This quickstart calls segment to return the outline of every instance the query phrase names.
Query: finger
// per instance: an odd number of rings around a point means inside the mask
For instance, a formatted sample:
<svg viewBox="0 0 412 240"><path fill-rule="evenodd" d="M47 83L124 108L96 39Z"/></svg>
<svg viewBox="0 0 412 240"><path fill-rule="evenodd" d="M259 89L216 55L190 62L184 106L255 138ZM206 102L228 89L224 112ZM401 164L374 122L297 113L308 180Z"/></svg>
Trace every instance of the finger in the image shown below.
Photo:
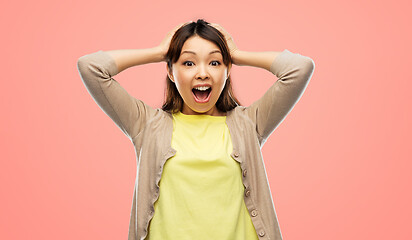
<svg viewBox="0 0 412 240"><path fill-rule="evenodd" d="M211 26L219 30L220 30L220 29L219 25L215 24L211 24Z"/></svg>
<svg viewBox="0 0 412 240"><path fill-rule="evenodd" d="M224 28L217 24L211 24L213 27L225 34L226 34L226 30L225 32Z"/></svg>
<svg viewBox="0 0 412 240"><path fill-rule="evenodd" d="M186 23L182 23L180 24L173 29L173 30L177 30L178 29Z"/></svg>
<svg viewBox="0 0 412 240"><path fill-rule="evenodd" d="M182 23L176 26L173 30L175 31L184 25L188 23L186 22L184 23Z"/></svg>
<svg viewBox="0 0 412 240"><path fill-rule="evenodd" d="M214 23L213 23L211 25L216 28L221 29L223 28L218 24Z"/></svg>

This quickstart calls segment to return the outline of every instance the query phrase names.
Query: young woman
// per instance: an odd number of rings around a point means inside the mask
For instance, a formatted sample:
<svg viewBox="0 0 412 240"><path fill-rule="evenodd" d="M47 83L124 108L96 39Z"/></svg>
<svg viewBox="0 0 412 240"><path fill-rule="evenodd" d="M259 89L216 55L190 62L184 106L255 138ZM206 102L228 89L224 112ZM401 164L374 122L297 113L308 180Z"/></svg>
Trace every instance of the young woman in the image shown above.
<svg viewBox="0 0 412 240"><path fill-rule="evenodd" d="M281 52L250 52L239 50L230 35L219 24L211 24L201 19L194 22L183 23L169 32L158 46L147 49L136 49L100 51L80 57L78 61L78 70L87 89L96 102L134 144L137 161L137 171L129 229L129 240L223 239L234 240L269 239L278 240L282 239L261 152L261 148L270 135L289 113L302 95L313 73L315 65L311 58L285 50ZM132 96L112 77L129 67L162 61L166 62L167 78L166 98L162 108L153 108ZM230 73L232 63L240 66L245 65L266 69L279 78L262 97L247 107L241 106L232 92Z"/></svg>

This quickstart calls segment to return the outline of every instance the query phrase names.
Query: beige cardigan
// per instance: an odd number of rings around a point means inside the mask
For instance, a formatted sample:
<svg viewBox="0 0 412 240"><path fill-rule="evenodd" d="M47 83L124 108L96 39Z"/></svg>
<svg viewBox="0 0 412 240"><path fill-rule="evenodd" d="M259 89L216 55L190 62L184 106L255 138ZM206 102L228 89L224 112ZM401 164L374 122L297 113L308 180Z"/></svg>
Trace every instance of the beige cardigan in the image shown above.
<svg viewBox="0 0 412 240"><path fill-rule="evenodd" d="M128 236L128 240L142 240L146 238L150 221L154 214L154 203L159 197L159 183L162 173L164 163L175 154L176 150L171 147L171 143L173 127L171 114L160 109L155 109L149 106L142 101L133 97L112 77L119 73L114 59L102 50L78 58L77 66L82 80L88 91L98 105L116 124L134 144L137 162L137 169ZM279 78L267 91L263 96L248 107L238 106L227 113L226 122L230 132L233 146L233 151L231 155L240 165L243 174L242 179L245 188L244 195L244 200L259 238L264 239L281 240L282 236L278 222L261 152L261 148L270 135L284 119L298 101L305 90L314 71L315 65L311 58L285 50L276 57L269 70Z"/></svg>

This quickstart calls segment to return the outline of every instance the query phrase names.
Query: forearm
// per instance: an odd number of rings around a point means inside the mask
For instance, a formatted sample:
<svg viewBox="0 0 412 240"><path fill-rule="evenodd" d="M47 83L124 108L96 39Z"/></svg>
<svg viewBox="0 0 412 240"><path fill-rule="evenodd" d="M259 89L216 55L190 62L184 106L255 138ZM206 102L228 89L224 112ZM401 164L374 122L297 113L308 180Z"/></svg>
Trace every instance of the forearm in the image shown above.
<svg viewBox="0 0 412 240"><path fill-rule="evenodd" d="M285 118L299 100L304 92L313 74L315 66L314 61L310 58L297 53L290 52L290 51L286 49L274 58L271 68L271 72L278 78L259 100L256 101L247 108L249 115L255 122L260 144L263 144L269 136Z"/></svg>
<svg viewBox="0 0 412 240"><path fill-rule="evenodd" d="M141 49L126 49L116 50L104 51L108 54L115 60L119 73L120 72L130 67L144 64L160 62L163 61L164 56L161 50L157 46L153 48Z"/></svg>
<svg viewBox="0 0 412 240"><path fill-rule="evenodd" d="M243 51L237 50L232 56L233 63L240 66L250 66L262 68L267 70L270 71L270 69L271 65L275 59L281 52L270 51L262 52L255 52Z"/></svg>

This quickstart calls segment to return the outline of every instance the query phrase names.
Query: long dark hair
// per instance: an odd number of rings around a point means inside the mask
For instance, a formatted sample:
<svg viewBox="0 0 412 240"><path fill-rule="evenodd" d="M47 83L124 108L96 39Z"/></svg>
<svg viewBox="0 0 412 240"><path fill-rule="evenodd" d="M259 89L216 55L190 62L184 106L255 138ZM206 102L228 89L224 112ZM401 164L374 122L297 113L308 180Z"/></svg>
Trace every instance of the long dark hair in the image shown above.
<svg viewBox="0 0 412 240"><path fill-rule="evenodd" d="M170 46L166 55L167 62L169 69L172 69L172 64L178 61L184 44L187 39L195 35L215 43L221 51L223 58L223 63L227 66L233 62L229 50L229 48L223 34L207 22L202 19L198 19L197 22L188 23L177 30L171 40ZM168 75L166 77L166 85L165 100L162 107L163 110L175 113L183 110L183 100L178 91L175 84L170 79ZM219 98L216 103L216 106L219 111L224 112L230 111L240 104L234 95L232 89L230 74L229 76Z"/></svg>

